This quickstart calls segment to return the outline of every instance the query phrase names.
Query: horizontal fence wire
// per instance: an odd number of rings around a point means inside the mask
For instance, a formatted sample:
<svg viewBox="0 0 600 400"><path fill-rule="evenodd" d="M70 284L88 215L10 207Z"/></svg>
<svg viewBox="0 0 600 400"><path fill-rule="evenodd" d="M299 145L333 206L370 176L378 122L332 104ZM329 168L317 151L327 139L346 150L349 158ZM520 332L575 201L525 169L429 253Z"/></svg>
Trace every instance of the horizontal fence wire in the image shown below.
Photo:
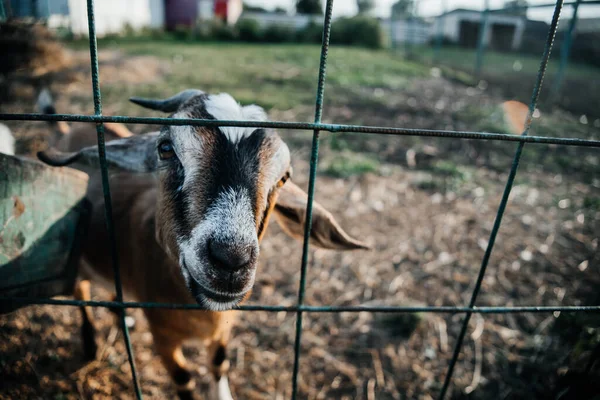
<svg viewBox="0 0 600 400"><path fill-rule="evenodd" d="M363 305L341 306L332 305L328 306L293 305L289 306L263 305L242 305L235 308L238 310L252 312L296 312L300 311L308 313L338 313L342 312L351 313L367 312L390 313L426 313L459 314L471 312L477 314L498 314L572 312L600 312L600 305L554 306L475 306L471 307L459 306L389 306ZM206 310L200 304L180 304L174 303L98 301L92 300L88 301L64 299L20 297L0 296L0 302L10 305L44 305L75 306L79 307L86 306L105 308L144 309L199 310Z"/></svg>
<svg viewBox="0 0 600 400"><path fill-rule="evenodd" d="M501 133L443 130L433 130L321 123L322 109L333 0L327 0L322 44L314 123L273 121L241 121L159 118L103 115L98 75L98 63L93 0L87 0L94 101L94 115L70 114L0 113L0 120L25 121L61 121L95 123L97 127L98 147L105 199L107 224L110 234L117 295L115 301L93 301L5 296L0 296L0 303L11 305L41 305L105 307L118 310L124 335L136 397L141 400L142 394L138 381L129 332L124 320L126 309L150 309L154 308L195 310L204 309L198 304L179 304L148 302L123 302L113 225L107 164L105 150L103 123L110 122L150 125L198 126L215 127L221 126L305 130L313 131L306 219L300 280L297 304L288 306L244 305L235 308L243 311L286 312L296 312L296 335L294 347L294 367L292 377L292 399L297 397L303 313L337 313L344 312L465 314L439 398L444 398L450 385L454 368L458 359L471 315L479 314L600 312L600 305L554 306L475 306L476 302L517 171L524 143L600 148L600 140L565 137L532 136L528 135L557 28L562 6L600 4L599 0L565 2L561 0L551 4L533 4L526 7L512 7L501 9L484 9L479 13L495 13L510 9L554 7L554 13L530 105L525 130L521 135ZM304 304L312 210L317 168L319 136L320 130L335 133L359 133L402 136L437 137L456 139L501 141L517 142L518 146L494 223L490 238L468 306L418 306L358 305L351 306L337 305L310 306Z"/></svg>
<svg viewBox="0 0 600 400"><path fill-rule="evenodd" d="M58 121L95 123L104 122L111 122L150 125L192 126L219 127L223 126L232 127L244 127L267 128L290 130L315 130L336 133L360 133L384 135L428 137L436 137L460 139L501 141L520 142L536 144L550 144L567 146L600 147L600 140L563 137L529 136L501 133L470 131L418 129L356 125L297 122L269 121L247 121L163 118L149 117L103 116L68 114L56 114L50 115L34 113L0 113L0 120L27 121Z"/></svg>

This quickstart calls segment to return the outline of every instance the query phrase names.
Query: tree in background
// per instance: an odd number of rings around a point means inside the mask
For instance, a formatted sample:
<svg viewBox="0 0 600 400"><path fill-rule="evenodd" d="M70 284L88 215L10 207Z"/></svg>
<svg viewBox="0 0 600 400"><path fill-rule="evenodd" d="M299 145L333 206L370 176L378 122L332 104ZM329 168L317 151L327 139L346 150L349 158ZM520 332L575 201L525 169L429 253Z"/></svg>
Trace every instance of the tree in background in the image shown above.
<svg viewBox="0 0 600 400"><path fill-rule="evenodd" d="M398 0L392 7L392 17L397 18L408 18L413 16L414 8L414 0Z"/></svg>
<svg viewBox="0 0 600 400"><path fill-rule="evenodd" d="M284 8L279 6L274 9L274 13L279 14L287 14L287 10Z"/></svg>
<svg viewBox="0 0 600 400"><path fill-rule="evenodd" d="M375 0L357 0L358 12L360 14L364 14L368 13L374 9L375 7Z"/></svg>
<svg viewBox="0 0 600 400"><path fill-rule="evenodd" d="M323 8L320 0L296 0L296 10L298 14L321 15L323 14Z"/></svg>
<svg viewBox="0 0 600 400"><path fill-rule="evenodd" d="M506 0L504 3L504 8L519 7L523 7L521 8L517 8L510 10L506 10L507 15L508 14L522 16L526 16L527 14L528 0Z"/></svg>

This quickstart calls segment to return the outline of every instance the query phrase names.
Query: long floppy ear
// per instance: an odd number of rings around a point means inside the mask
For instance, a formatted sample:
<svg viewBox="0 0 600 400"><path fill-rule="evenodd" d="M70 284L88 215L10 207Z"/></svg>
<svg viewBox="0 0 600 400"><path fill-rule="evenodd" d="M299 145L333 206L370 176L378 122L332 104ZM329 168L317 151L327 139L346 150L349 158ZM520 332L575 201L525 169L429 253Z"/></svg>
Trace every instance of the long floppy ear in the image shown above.
<svg viewBox="0 0 600 400"><path fill-rule="evenodd" d="M136 97L131 97L129 100L134 103L148 109L161 111L169 113L177 111L182 104L194 97L204 94L203 91L196 89L188 89L178 93L175 95L166 99L151 99Z"/></svg>
<svg viewBox="0 0 600 400"><path fill-rule="evenodd" d="M128 138L110 141L106 143L106 158L109 166L135 172L151 172L155 170L157 165L156 144L156 140L159 132L153 132L148 134L132 136ZM39 159L43 162L52 166L65 166L75 162L96 166L98 162L98 146L90 146L75 152L62 152L52 148L37 153Z"/></svg>
<svg viewBox="0 0 600 400"><path fill-rule="evenodd" d="M315 201L313 203L312 228L310 237L311 243L318 247L326 249L342 250L371 249L368 245L350 236L342 229L334 218L325 208ZM286 233L297 240L303 240L304 235L307 199L307 194L292 182L288 181L280 190L274 210L279 224Z"/></svg>

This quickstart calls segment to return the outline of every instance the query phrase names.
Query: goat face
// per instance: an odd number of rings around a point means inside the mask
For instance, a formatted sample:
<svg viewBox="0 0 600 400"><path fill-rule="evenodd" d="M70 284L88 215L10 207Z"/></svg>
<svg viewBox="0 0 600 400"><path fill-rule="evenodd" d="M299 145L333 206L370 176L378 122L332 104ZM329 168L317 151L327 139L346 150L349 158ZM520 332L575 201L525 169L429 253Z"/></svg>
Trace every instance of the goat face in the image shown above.
<svg viewBox="0 0 600 400"><path fill-rule="evenodd" d="M240 302L249 292L253 285L259 252L259 239L263 234L277 196L277 190L290 175L290 157L288 148L275 132L262 129L222 127L216 128L181 126L164 126L157 138L157 169L160 185L156 219L158 241L171 257L177 257L186 284L197 301L212 309L226 309ZM265 112L257 106L242 107L227 94L211 95L199 94L184 102L171 118L196 118L230 120L266 120Z"/></svg>
<svg viewBox="0 0 600 400"><path fill-rule="evenodd" d="M158 183L155 234L158 243L179 268L179 272L196 301L211 310L227 310L238 304L249 294L254 282L259 252L259 242L265 232L270 215L274 211L285 232L299 239L304 228L306 194L291 182L284 186L291 173L289 149L279 136L271 130L250 128L173 126L167 125L157 132L112 141L106 144L106 156L109 164L131 171L156 173ZM260 107L253 105L241 107L229 94L209 95L197 90L187 90L165 100L130 99L135 103L145 107L170 113L171 118L194 118L228 120L266 120L265 112ZM312 242L322 248L349 250L367 247L345 233L326 210L314 202ZM94 145L74 153L61 153L53 149L38 155L42 161L52 165L65 165L76 160L89 161L97 158L97 149Z"/></svg>

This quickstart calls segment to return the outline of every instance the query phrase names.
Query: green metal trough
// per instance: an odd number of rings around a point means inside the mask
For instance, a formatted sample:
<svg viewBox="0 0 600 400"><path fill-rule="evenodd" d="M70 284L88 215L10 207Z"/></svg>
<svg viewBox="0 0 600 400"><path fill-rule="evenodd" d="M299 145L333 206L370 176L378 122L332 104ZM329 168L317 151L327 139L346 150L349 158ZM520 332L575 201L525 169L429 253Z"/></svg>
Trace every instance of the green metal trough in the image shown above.
<svg viewBox="0 0 600 400"><path fill-rule="evenodd" d="M85 197L88 180L88 175L74 169L49 167L35 160L7 155L0 153L0 296L28 297L35 298L72 294L77 268L80 244L84 237L89 219L89 207ZM23 305L10 302L0 302L0 314L13 311Z"/></svg>

